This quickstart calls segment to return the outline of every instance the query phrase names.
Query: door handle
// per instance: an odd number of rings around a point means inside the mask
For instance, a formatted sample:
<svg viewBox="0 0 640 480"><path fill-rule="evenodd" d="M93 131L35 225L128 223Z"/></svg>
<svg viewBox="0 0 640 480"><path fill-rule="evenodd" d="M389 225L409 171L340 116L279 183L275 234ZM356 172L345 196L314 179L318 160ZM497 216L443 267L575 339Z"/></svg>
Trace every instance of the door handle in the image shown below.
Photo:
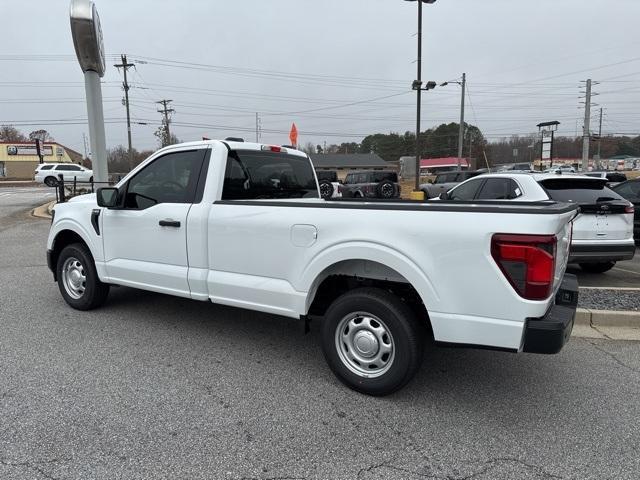
<svg viewBox="0 0 640 480"><path fill-rule="evenodd" d="M180 227L181 223L182 222L174 220L168 219L164 219L166 220L160 220L159 223L160 226L175 227Z"/></svg>

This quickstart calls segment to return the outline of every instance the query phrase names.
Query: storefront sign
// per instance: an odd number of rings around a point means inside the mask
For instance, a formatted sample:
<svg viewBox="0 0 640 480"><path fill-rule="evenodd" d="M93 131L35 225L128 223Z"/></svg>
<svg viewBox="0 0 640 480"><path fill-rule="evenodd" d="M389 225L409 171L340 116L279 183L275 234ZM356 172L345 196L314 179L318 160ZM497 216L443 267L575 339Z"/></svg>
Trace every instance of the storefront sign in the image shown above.
<svg viewBox="0 0 640 480"><path fill-rule="evenodd" d="M38 155L37 150L35 145L7 145L7 155L19 155L36 156ZM53 146L49 145L41 147L42 154L45 156L53 156Z"/></svg>

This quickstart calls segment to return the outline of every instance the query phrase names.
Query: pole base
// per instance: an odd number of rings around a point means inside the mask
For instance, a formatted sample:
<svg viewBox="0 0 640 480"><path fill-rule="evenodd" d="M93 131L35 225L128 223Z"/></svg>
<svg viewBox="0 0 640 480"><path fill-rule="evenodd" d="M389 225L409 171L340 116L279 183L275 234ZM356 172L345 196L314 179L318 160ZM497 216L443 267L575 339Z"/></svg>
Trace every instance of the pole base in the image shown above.
<svg viewBox="0 0 640 480"><path fill-rule="evenodd" d="M425 195L423 191L414 191L410 192L410 197L408 197L412 200L418 200L422 201L425 199Z"/></svg>

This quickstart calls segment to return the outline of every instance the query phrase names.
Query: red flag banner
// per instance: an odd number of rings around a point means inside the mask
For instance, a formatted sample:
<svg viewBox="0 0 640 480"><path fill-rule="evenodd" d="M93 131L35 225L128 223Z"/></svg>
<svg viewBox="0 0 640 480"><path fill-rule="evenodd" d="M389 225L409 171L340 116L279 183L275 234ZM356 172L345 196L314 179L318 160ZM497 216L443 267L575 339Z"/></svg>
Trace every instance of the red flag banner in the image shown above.
<svg viewBox="0 0 640 480"><path fill-rule="evenodd" d="M292 123L291 132L290 130L289 138L292 146L296 147L297 146L298 134L297 128L295 124L296 123Z"/></svg>

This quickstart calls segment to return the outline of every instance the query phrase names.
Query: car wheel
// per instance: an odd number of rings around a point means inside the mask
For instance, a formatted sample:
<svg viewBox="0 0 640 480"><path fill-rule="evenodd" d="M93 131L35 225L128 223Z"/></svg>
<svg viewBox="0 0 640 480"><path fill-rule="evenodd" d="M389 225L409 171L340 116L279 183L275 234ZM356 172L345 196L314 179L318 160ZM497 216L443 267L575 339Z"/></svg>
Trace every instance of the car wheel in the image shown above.
<svg viewBox="0 0 640 480"><path fill-rule="evenodd" d="M52 187L53 187L57 186L58 182L55 177L51 176L49 176L45 178L44 182L47 186Z"/></svg>
<svg viewBox="0 0 640 480"><path fill-rule="evenodd" d="M394 197L395 193L395 189L394 184L390 181L381 181L376 187L376 192L379 198L389 199Z"/></svg>
<svg viewBox="0 0 640 480"><path fill-rule="evenodd" d="M357 191L353 194L353 198L363 198L363 194L361 192Z"/></svg>
<svg viewBox="0 0 640 480"><path fill-rule="evenodd" d="M109 291L109 285L101 282L98 277L93 258L87 247L79 242L66 246L61 252L57 261L57 276L59 289L64 299L72 308L80 310L89 310L100 306L105 302Z"/></svg>
<svg viewBox="0 0 640 480"><path fill-rule="evenodd" d="M331 182L326 181L322 181L319 186L321 197L324 199L328 199L332 198L334 191L334 187Z"/></svg>
<svg viewBox="0 0 640 480"><path fill-rule="evenodd" d="M579 264L582 270L586 272L593 273L603 273L609 270L615 266L615 262L604 262L600 263L581 263Z"/></svg>
<svg viewBox="0 0 640 480"><path fill-rule="evenodd" d="M399 390L411 380L421 364L424 345L424 328L417 320L412 310L396 296L386 291L375 288L360 288L342 295L331 304L325 315L323 326L322 339L323 352L329 366L338 379L351 388L362 393L378 396L387 395Z"/></svg>

